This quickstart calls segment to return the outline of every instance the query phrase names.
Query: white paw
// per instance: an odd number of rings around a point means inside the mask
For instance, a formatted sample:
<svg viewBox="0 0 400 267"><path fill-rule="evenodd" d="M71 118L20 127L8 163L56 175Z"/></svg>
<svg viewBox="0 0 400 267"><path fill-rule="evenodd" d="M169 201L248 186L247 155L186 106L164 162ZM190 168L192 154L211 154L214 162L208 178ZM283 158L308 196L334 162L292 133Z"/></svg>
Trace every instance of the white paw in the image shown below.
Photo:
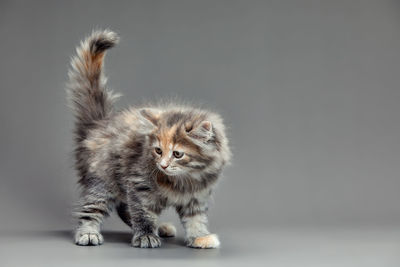
<svg viewBox="0 0 400 267"><path fill-rule="evenodd" d="M197 248L217 248L220 246L220 242L217 235L215 234L210 234L205 236L204 236L191 239L192 240L189 240L187 245L190 247Z"/></svg>
<svg viewBox="0 0 400 267"><path fill-rule="evenodd" d="M75 242L77 245L86 246L95 245L93 246L100 245L104 242L104 239L102 235L97 231L84 232L82 231L77 230L76 234L75 235Z"/></svg>
<svg viewBox="0 0 400 267"><path fill-rule="evenodd" d="M158 230L158 235L161 237L174 237L176 234L176 228L170 223L163 223L159 225Z"/></svg>
<svg viewBox="0 0 400 267"><path fill-rule="evenodd" d="M134 237L132 240L132 246L136 247L145 248L156 248L161 246L161 239L157 236L153 234L145 234L143 235L138 237Z"/></svg>

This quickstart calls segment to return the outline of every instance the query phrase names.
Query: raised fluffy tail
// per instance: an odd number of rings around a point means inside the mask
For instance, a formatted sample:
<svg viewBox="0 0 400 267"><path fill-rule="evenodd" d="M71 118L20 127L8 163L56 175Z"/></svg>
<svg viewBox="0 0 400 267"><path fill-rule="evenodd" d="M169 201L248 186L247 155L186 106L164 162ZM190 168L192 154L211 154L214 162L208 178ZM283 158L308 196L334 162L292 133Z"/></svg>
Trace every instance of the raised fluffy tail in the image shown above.
<svg viewBox="0 0 400 267"><path fill-rule="evenodd" d="M77 131L83 133L83 129L86 129L100 120L107 118L112 111L113 102L117 96L106 89L106 79L103 73L103 62L106 50L117 44L119 39L116 33L108 30L94 31L90 36L80 43L76 50L76 54L71 60L71 67L69 71L69 81L67 87L69 98L77 120Z"/></svg>

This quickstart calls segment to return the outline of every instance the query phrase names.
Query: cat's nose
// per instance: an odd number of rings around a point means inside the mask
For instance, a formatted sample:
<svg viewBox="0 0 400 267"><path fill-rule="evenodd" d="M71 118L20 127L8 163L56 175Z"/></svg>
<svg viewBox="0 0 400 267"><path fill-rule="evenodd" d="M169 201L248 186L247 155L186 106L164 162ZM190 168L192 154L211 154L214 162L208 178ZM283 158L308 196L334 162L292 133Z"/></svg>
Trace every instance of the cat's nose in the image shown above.
<svg viewBox="0 0 400 267"><path fill-rule="evenodd" d="M164 169L165 169L170 165L162 165L161 163L161 167Z"/></svg>

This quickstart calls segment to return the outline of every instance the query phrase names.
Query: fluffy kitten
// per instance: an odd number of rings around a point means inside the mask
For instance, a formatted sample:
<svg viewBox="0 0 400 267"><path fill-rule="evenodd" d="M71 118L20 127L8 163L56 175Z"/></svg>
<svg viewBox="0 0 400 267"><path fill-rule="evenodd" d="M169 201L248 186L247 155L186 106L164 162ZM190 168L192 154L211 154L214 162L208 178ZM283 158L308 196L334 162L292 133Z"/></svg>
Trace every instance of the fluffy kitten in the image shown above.
<svg viewBox="0 0 400 267"><path fill-rule="evenodd" d="M77 47L77 55L72 58L69 76L68 91L76 117L75 139L76 143L75 155L76 159L76 168L79 174L82 193L77 211L73 214L80 220L75 233L75 242L79 245L100 245L103 241L100 226L104 218L115 208L123 221L133 229L132 245L136 247L149 248L159 247L161 243L160 237L175 236L175 226L168 224L157 225L156 219L162 210L170 206L174 206L185 229L187 246L199 248L214 248L219 246L218 237L207 230L207 202L224 165L229 161L230 153L223 123L220 115L204 110L171 104L140 107L134 107L118 112L113 111L113 103L116 98L106 87L106 79L103 74L103 61L106 50L114 46L118 41L117 35L113 32L107 30L94 32Z"/></svg>

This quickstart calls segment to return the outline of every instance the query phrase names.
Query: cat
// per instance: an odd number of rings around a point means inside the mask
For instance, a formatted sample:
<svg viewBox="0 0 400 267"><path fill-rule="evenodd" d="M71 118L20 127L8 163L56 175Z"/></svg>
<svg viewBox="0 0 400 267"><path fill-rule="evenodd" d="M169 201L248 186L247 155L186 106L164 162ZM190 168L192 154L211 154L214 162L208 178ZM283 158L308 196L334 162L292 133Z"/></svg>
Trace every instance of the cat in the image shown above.
<svg viewBox="0 0 400 267"><path fill-rule="evenodd" d="M175 207L185 230L185 241L187 246L197 248L217 248L220 244L217 234L209 233L207 216L208 200L224 166L230 162L231 154L222 119L217 113L188 106L170 103L133 107L119 111L113 110L113 104L118 95L107 89L103 68L105 52L117 44L120 39L117 34L109 30L99 30L94 32L77 47L76 54L71 60L67 90L71 106L76 117L75 128L75 166L80 178L78 182L81 188L81 196L74 214L78 222L74 236L76 245L101 245L104 239L100 232L100 227L103 220L112 210L116 209L120 217L133 231L132 246L143 248L155 248L161 245L161 237L173 237L177 232L172 224L157 224L157 216L167 207Z"/></svg>

